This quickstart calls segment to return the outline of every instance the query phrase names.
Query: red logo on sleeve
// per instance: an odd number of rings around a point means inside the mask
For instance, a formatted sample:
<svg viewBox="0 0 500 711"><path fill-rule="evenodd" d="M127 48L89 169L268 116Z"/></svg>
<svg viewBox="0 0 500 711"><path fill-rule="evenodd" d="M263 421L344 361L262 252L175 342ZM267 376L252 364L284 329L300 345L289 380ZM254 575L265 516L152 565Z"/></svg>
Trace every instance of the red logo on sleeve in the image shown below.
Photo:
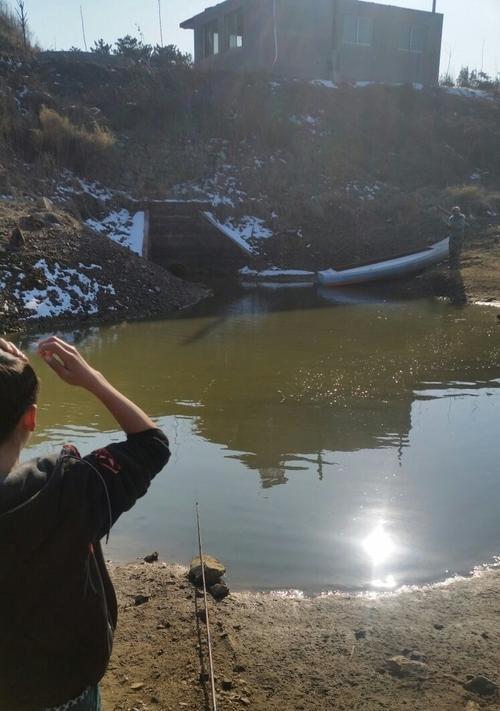
<svg viewBox="0 0 500 711"><path fill-rule="evenodd" d="M112 455L107 449L101 449L97 450L93 453L97 462L104 467L109 470L114 474L118 474L122 468Z"/></svg>
<svg viewBox="0 0 500 711"><path fill-rule="evenodd" d="M78 450L74 445L70 444L65 444L62 449L62 456L73 457L71 458L81 459L81 456Z"/></svg>

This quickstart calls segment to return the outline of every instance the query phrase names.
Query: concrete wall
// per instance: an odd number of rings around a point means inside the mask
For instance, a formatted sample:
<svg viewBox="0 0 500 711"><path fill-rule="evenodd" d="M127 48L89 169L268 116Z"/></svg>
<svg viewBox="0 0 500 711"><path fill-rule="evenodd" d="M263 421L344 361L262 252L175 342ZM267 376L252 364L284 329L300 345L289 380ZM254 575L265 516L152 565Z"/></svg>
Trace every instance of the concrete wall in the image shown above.
<svg viewBox="0 0 500 711"><path fill-rule="evenodd" d="M274 55L274 49L272 13L272 2L268 0L253 0L249 2L244 0L229 0L204 13L205 21L195 27L195 63L199 68L208 70L212 69L224 71L255 71L270 70ZM222 51L217 55L209 57L204 57L203 46L204 38L203 27L206 22L218 22L219 35L222 39L224 32L224 22L226 14L237 11L239 8L243 13L244 37L243 47Z"/></svg>
<svg viewBox="0 0 500 711"><path fill-rule="evenodd" d="M352 0L338 0L337 10L338 20L335 25L333 50L332 54L333 78L338 81L346 80L375 81L398 83L410 83L415 82L432 85L438 82L441 51L443 15ZM343 38L343 17L345 15L369 18L373 25L372 45L368 47L346 43ZM427 37L425 51L421 53L405 51L400 48L401 37L405 28L413 27L426 27Z"/></svg>
<svg viewBox="0 0 500 711"><path fill-rule="evenodd" d="M274 33L273 0L226 0L197 17L193 23L195 34L195 62L201 69L231 71L268 71L277 75L302 78L333 79L339 81L369 81L434 84L438 82L443 20L443 15L354 0L276 0L276 39ZM238 9L243 12L244 34L243 47L224 51L210 57L203 57L203 25L208 22L218 22L220 38L223 37L225 15ZM344 34L344 15L368 19L374 29L370 46L347 43ZM411 27L425 27L427 35L425 52L405 51L400 47L402 32Z"/></svg>

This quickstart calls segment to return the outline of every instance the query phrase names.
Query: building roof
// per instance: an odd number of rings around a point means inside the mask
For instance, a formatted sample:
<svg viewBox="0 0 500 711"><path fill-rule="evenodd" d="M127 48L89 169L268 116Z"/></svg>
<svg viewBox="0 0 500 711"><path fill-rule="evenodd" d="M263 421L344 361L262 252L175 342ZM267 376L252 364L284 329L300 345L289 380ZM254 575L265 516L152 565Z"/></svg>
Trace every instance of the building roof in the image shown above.
<svg viewBox="0 0 500 711"><path fill-rule="evenodd" d="M240 7L241 5L241 0L226 0L215 5L208 7L202 12L181 23L180 27L184 29L194 29L201 22L205 22L210 19L210 15L217 15L222 10Z"/></svg>
<svg viewBox="0 0 500 711"><path fill-rule="evenodd" d="M195 29L200 23L204 23L218 16L221 11L240 8L243 0L225 0L215 5L208 7L202 12L181 23L180 27L184 29ZM374 5L378 8L388 8L424 14L437 15L441 15L441 13L434 13L430 10L425 10L409 8L404 8L399 6L382 3L375 3L368 0L357 0L357 2L367 5ZM306 4L312 0L305 0Z"/></svg>

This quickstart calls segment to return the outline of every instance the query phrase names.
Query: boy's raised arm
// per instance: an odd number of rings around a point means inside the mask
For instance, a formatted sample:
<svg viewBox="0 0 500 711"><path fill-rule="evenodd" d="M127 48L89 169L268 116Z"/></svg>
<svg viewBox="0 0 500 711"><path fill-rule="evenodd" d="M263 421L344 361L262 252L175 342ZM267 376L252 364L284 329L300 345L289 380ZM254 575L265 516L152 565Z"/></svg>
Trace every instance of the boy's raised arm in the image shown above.
<svg viewBox="0 0 500 711"><path fill-rule="evenodd" d="M126 434L135 434L157 427L154 423L141 409L112 386L101 373L90 366L80 354L77 349L56 337L51 337L40 342L38 349L41 356L63 381L70 385L86 389L102 402Z"/></svg>

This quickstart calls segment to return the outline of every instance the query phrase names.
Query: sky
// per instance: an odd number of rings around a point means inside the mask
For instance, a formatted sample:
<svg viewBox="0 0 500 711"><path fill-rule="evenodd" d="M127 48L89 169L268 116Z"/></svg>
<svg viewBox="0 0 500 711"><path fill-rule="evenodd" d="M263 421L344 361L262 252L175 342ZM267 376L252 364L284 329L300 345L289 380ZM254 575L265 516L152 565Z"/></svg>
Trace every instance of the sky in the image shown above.
<svg viewBox="0 0 500 711"><path fill-rule="evenodd" d="M110 43L127 34L139 36L139 27L145 42L153 44L160 43L158 0L25 0L32 32L44 49L67 49L72 46L83 47L80 13L80 4L83 8L88 46L101 37ZM441 72L445 73L449 70L455 76L462 66L481 69L492 75L497 75L500 70L500 0L437 0L437 9L445 15ZM179 29L180 22L202 11L206 7L217 3L210 0L161 0L164 44L177 44L183 51L193 53L193 31ZM399 0L393 3L383 2L418 9L432 10L432 0ZM13 7L16 0L7 0L7 4Z"/></svg>

